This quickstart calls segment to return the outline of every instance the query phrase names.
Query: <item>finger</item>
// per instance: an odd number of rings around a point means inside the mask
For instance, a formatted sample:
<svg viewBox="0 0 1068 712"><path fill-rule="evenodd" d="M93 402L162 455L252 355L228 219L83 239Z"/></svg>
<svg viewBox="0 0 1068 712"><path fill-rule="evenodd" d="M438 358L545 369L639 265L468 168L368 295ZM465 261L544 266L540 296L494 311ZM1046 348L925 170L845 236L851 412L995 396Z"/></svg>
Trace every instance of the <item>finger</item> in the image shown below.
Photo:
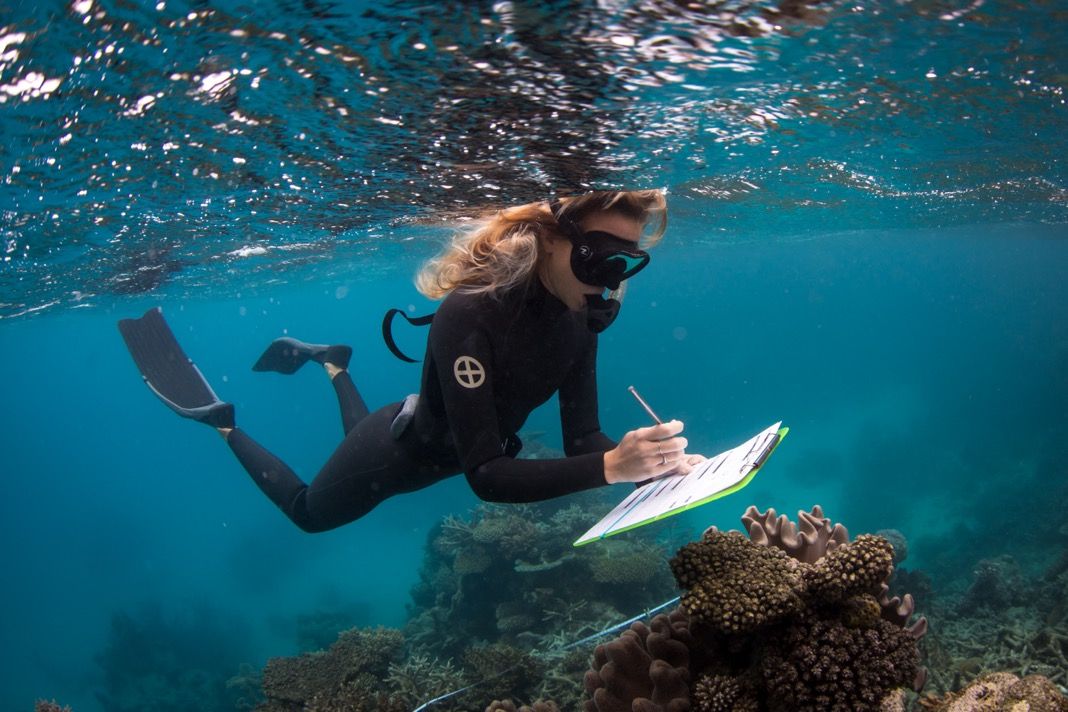
<svg viewBox="0 0 1068 712"><path fill-rule="evenodd" d="M689 464L684 461L680 461L672 462L670 460L666 466L668 470L657 476L659 477L663 477L689 474L692 469Z"/></svg>
<svg viewBox="0 0 1068 712"><path fill-rule="evenodd" d="M647 445L647 449L657 453L672 454L682 457L688 444L688 439L681 437L678 437L665 440L651 442Z"/></svg>
<svg viewBox="0 0 1068 712"><path fill-rule="evenodd" d="M648 440L662 440L676 435L682 431L684 427L683 421L673 420L660 424L640 428L634 431L641 439Z"/></svg>
<svg viewBox="0 0 1068 712"><path fill-rule="evenodd" d="M670 450L662 448L658 443L650 443L651 447L647 446L644 450L642 454L643 459L647 467L662 468L668 465L674 465L684 461L684 452L681 450Z"/></svg>

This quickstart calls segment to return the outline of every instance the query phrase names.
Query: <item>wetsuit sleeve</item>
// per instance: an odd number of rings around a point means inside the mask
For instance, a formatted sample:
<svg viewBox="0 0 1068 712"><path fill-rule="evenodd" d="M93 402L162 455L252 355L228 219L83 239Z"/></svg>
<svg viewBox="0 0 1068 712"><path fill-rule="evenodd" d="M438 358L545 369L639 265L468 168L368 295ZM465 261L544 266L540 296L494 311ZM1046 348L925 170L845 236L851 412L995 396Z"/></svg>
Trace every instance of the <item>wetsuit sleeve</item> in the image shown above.
<svg viewBox="0 0 1068 712"><path fill-rule="evenodd" d="M460 461L472 490L483 500L498 502L528 502L548 499L604 485L603 453L595 452L566 458L534 460L518 460L505 454L504 434L500 433L494 397L494 360L490 342L478 322L475 303L456 300L450 305L447 300L434 318L429 339L441 386L447 418Z"/></svg>
<svg viewBox="0 0 1068 712"><path fill-rule="evenodd" d="M601 430L598 414L598 401L596 375L597 337L592 334L590 344L582 356L574 365L561 386L559 396L563 442L565 453L570 456L598 452L605 452L616 447L617 443L605 435Z"/></svg>

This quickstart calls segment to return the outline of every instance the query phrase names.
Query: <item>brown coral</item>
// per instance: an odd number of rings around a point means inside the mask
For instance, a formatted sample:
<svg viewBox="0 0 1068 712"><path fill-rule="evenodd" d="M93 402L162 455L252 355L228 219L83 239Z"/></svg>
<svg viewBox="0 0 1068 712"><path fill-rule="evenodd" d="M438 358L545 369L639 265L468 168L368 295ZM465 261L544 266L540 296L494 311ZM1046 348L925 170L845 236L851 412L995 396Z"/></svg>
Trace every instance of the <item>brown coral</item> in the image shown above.
<svg viewBox="0 0 1068 712"><path fill-rule="evenodd" d="M485 712L560 712L559 708L553 701L536 701L530 706L525 705L518 707L509 699L504 700L494 700L490 705L486 707Z"/></svg>
<svg viewBox="0 0 1068 712"><path fill-rule="evenodd" d="M690 648L693 644L685 616L677 612L670 615L661 614L653 618L648 627L641 623L635 623L616 640L596 648L591 670L587 672L584 683L592 698L585 703L585 712L687 712L690 708L688 683Z"/></svg>
<svg viewBox="0 0 1068 712"><path fill-rule="evenodd" d="M802 569L802 578L805 583L807 597L815 603L838 603L853 595L878 590L879 584L889 578L892 571L893 550L887 539L863 533L853 541L840 544L824 556Z"/></svg>
<svg viewBox="0 0 1068 712"><path fill-rule="evenodd" d="M878 601L871 595L864 594L852 597L843 602L841 610L841 620L848 628L864 628L873 627L881 617L881 608Z"/></svg>
<svg viewBox="0 0 1068 712"><path fill-rule="evenodd" d="M697 712L758 712L760 708L754 692L748 684L742 679L724 675L703 675L694 686L693 701Z"/></svg>
<svg viewBox="0 0 1068 712"><path fill-rule="evenodd" d="M694 619L708 624L721 632L735 634L752 631L800 610L803 604L800 595L803 585L798 567L783 551L755 544L737 532L721 532L710 530L697 542L685 545L670 562L679 586L686 589L681 598L681 607Z"/></svg>
<svg viewBox="0 0 1068 712"><path fill-rule="evenodd" d="M627 541L609 542L595 550L594 554L589 564L594 581L601 583L635 585L643 584L660 574L664 566L664 554L655 547Z"/></svg>
<svg viewBox="0 0 1068 712"><path fill-rule="evenodd" d="M49 701L42 699L38 699L35 704L35 712L71 712L71 708L68 706L60 706L55 700Z"/></svg>
<svg viewBox="0 0 1068 712"><path fill-rule="evenodd" d="M912 684L918 672L919 652L914 639L907 631L874 615L870 627L847 627L832 611L821 615L807 613L797 617L781 631L771 633L765 644L766 651L759 666L767 688L768 708L772 712L877 712L882 702L894 689Z"/></svg>
<svg viewBox="0 0 1068 712"><path fill-rule="evenodd" d="M536 551L536 544L539 540L539 530L534 522L510 512L487 509L480 520L473 527L470 533L474 542L485 545L507 558L525 557Z"/></svg>
<svg viewBox="0 0 1068 712"><path fill-rule="evenodd" d="M848 542L848 531L840 524L832 524L829 518L825 517L820 506L816 504L810 512L798 511L798 526L785 515L777 516L774 508L762 513L754 506L750 506L742 516L742 522L751 540L756 544L778 548L794 559L803 563L813 563L841 544Z"/></svg>
<svg viewBox="0 0 1068 712"><path fill-rule="evenodd" d="M352 710L357 700L359 709L377 709L376 694L380 680L387 678L390 664L400 656L403 639L398 631L381 628L372 630L354 629L342 633L329 650L287 658L272 658L263 670L263 691L268 701L267 709L303 703L309 709L327 710L347 706Z"/></svg>
<svg viewBox="0 0 1068 712"><path fill-rule="evenodd" d="M928 697L920 700L921 707L932 712L1068 712L1068 699L1047 678L1037 675L1031 675L1022 679L1010 673L996 672L984 676L974 681L964 690L937 698Z"/></svg>

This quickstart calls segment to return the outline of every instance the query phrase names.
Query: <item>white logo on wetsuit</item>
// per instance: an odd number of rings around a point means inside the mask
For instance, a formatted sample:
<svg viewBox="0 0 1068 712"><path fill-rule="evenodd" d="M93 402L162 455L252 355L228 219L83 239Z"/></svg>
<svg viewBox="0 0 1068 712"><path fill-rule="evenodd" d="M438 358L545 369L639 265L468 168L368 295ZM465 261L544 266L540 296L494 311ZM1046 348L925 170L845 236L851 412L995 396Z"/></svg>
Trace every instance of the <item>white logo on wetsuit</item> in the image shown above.
<svg viewBox="0 0 1068 712"><path fill-rule="evenodd" d="M461 386L471 389L481 386L485 380L485 370L481 363L473 357L469 356L460 356L454 363L454 374L457 381Z"/></svg>

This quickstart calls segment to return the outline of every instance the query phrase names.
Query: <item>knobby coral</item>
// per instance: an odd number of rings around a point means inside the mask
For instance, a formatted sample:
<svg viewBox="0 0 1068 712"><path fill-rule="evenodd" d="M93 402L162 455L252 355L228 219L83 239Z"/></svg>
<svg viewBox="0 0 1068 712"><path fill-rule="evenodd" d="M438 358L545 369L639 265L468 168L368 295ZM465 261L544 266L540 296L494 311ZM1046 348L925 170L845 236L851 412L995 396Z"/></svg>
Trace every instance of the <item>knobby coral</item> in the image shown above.
<svg viewBox="0 0 1068 712"><path fill-rule="evenodd" d="M617 640L598 648L585 684L591 695L586 712L613 712L617 710L697 710L701 712L875 712L895 688L922 684L917 641L927 630L923 619L908 627L913 608L911 597L889 599L886 584L893 570L893 547L882 536L862 535L850 542L846 528L831 523L818 507L799 513L800 527L770 510L764 514L751 507L742 518L751 536L709 528L699 541L683 546L669 564L683 592L679 609L669 616L658 616L647 630L638 623ZM671 646L660 645L665 636Z"/></svg>

